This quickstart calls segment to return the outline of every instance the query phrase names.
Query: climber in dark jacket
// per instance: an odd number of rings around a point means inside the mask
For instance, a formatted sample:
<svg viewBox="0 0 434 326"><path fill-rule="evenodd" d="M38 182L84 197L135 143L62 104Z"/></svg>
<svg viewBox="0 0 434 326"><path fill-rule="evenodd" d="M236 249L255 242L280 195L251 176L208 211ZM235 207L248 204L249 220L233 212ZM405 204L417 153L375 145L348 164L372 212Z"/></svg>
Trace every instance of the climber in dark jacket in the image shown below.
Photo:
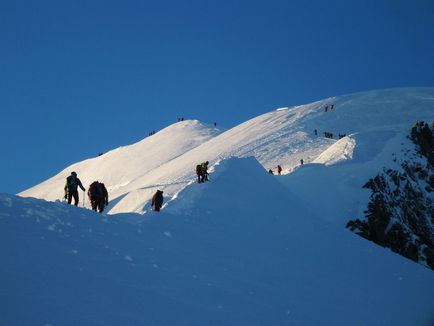
<svg viewBox="0 0 434 326"><path fill-rule="evenodd" d="M157 190L155 194L153 195L152 200L151 207L152 205L153 210L159 212L161 207L162 207L163 201L163 191Z"/></svg>
<svg viewBox="0 0 434 326"><path fill-rule="evenodd" d="M66 178L66 183L64 189L65 193L65 197L63 198L67 199L68 204L71 204L72 200L73 197L74 199L74 205L77 206L79 201L79 197L77 188L79 187L84 191L86 190L85 189L82 184L80 180L80 179L77 178L77 173L75 172L71 172L71 175Z"/></svg>
<svg viewBox="0 0 434 326"><path fill-rule="evenodd" d="M89 186L88 193L89 199L91 204L92 210L97 211L97 210L101 213L102 213L106 205L108 205L108 192L104 184L97 181L95 181Z"/></svg>
<svg viewBox="0 0 434 326"><path fill-rule="evenodd" d="M196 167L196 174L198 178L198 183L200 183L204 182L203 170L201 165L199 163Z"/></svg>

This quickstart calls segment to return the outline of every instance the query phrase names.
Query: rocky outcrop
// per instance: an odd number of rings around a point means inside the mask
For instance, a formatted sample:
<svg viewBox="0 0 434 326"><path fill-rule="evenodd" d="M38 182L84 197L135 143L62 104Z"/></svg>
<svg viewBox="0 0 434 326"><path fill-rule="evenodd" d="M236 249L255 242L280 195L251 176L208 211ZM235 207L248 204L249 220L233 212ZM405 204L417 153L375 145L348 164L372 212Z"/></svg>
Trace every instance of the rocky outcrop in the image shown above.
<svg viewBox="0 0 434 326"><path fill-rule="evenodd" d="M415 145L415 154L407 153L407 158L400 163L401 169L385 169L375 177L370 179L364 186L372 191L364 219L356 219L348 222L347 227L355 233L384 247L388 247L393 251L428 267L434 270L434 137L433 130L425 122L419 122L412 128L410 137Z"/></svg>

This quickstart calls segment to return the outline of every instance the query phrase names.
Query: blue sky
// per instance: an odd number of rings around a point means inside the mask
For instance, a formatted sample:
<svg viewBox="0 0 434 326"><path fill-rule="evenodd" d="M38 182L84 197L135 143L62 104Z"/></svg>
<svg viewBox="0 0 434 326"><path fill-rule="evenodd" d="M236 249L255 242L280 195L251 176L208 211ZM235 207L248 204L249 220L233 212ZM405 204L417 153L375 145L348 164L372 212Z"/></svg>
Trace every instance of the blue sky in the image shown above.
<svg viewBox="0 0 434 326"><path fill-rule="evenodd" d="M120 146L130 144L177 121L178 116L218 124L227 128L278 107L308 103L326 97L373 89L414 86L434 86L434 2L430 0L299 1L257 1L253 0L195 1L21 1L2 1L0 8L0 92L2 155L0 162L0 192L17 193L50 177L71 164Z"/></svg>

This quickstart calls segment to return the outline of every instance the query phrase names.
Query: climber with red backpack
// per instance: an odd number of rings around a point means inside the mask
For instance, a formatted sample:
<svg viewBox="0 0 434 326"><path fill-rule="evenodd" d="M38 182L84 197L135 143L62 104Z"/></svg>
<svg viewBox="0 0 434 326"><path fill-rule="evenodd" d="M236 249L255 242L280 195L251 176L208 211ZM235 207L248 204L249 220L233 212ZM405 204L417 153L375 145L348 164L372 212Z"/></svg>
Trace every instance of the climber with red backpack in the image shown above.
<svg viewBox="0 0 434 326"><path fill-rule="evenodd" d="M92 210L102 213L106 205L108 205L108 192L104 184L97 181L94 181L89 187L88 193L89 199L91 203Z"/></svg>
<svg viewBox="0 0 434 326"><path fill-rule="evenodd" d="M158 189L154 195L153 195L152 199L151 206L154 211L159 212L163 204L164 199L163 195L163 191L159 190Z"/></svg>

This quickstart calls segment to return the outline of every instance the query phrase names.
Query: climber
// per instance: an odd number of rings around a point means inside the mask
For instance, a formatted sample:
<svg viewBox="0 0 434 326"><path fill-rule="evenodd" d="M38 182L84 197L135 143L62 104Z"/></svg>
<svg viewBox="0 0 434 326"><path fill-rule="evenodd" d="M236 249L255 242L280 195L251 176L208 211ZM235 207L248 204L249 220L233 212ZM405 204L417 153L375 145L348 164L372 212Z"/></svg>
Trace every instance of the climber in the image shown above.
<svg viewBox="0 0 434 326"><path fill-rule="evenodd" d="M95 181L90 185L88 190L88 194L92 209L97 212L97 210L101 213L102 213L106 205L108 205L108 193L106 188L104 184L97 181Z"/></svg>
<svg viewBox="0 0 434 326"><path fill-rule="evenodd" d="M152 198L152 202L151 205L154 211L159 212L161 207L162 207L163 201L164 200L163 195L163 191L157 190L155 194L154 194Z"/></svg>
<svg viewBox="0 0 434 326"><path fill-rule="evenodd" d="M71 175L66 178L66 183L64 189L65 193L64 198L67 199L68 204L71 204L72 200L73 197L74 199L74 205L78 207L79 197L77 188L80 187L84 192L85 190L79 178L77 178L77 173L75 172L71 172Z"/></svg>

